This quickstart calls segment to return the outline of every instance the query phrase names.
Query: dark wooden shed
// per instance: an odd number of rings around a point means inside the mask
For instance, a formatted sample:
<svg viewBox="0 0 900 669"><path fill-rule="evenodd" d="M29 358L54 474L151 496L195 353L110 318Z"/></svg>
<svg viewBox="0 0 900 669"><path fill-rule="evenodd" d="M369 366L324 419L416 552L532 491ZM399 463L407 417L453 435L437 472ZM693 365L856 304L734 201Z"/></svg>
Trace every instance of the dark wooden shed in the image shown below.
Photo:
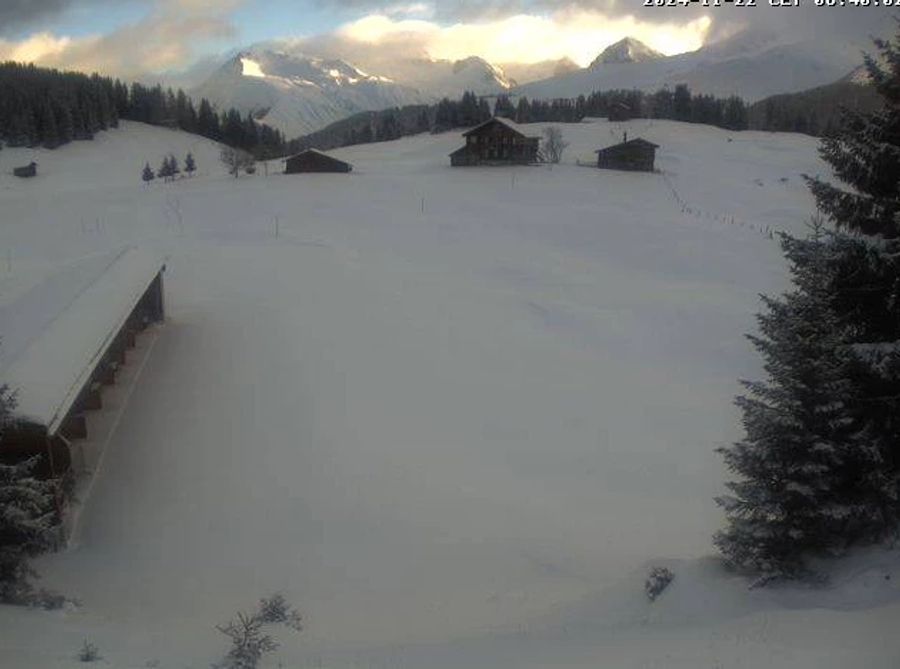
<svg viewBox="0 0 900 669"><path fill-rule="evenodd" d="M22 178L28 178L35 177L36 173L37 163L32 161L29 165L25 166L15 167L13 171L14 176Z"/></svg>
<svg viewBox="0 0 900 669"><path fill-rule="evenodd" d="M616 101L611 104L608 111L608 120L617 122L630 120L636 116L630 105L621 101Z"/></svg>
<svg viewBox="0 0 900 669"><path fill-rule="evenodd" d="M286 159L285 164L285 174L320 172L318 173L349 173L352 169L352 165L332 157L315 149L307 149Z"/></svg>
<svg viewBox="0 0 900 669"><path fill-rule="evenodd" d="M466 141L466 145L450 154L451 166L498 165L525 164L538 162L539 137L528 137L514 122L500 117L495 117L462 134Z"/></svg>
<svg viewBox="0 0 900 669"><path fill-rule="evenodd" d="M599 168L635 171L654 171L655 151L659 146L640 137L628 141L626 135L626 141L597 151Z"/></svg>

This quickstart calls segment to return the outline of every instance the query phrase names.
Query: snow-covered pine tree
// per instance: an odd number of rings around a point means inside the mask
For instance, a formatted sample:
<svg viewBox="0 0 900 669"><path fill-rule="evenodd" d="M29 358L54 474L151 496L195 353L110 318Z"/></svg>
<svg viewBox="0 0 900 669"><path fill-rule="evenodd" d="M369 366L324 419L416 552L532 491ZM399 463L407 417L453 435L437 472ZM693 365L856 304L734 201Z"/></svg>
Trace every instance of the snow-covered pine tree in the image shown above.
<svg viewBox="0 0 900 669"><path fill-rule="evenodd" d="M873 526L859 540L875 540L896 534L900 526L900 175L900 28L893 43L876 39L879 57L866 56L865 65L872 82L883 101L883 109L867 115L845 110L839 130L823 142L820 154L847 188L812 179L809 183L820 209L837 227L855 234L842 240L835 261L835 276L831 287L832 305L844 327L851 331L850 350L853 354L853 380L855 400L848 409L858 429L860 447L872 454L871 466L859 476L869 491Z"/></svg>
<svg viewBox="0 0 900 669"><path fill-rule="evenodd" d="M196 165L195 160L191 152L188 152L184 162L185 170L191 177L196 170Z"/></svg>
<svg viewBox="0 0 900 669"><path fill-rule="evenodd" d="M36 457L25 461L11 464L0 463L0 602L18 604L29 603L33 589L30 580L36 575L28 562L31 558L51 548L55 538L54 483L33 478L32 472L37 462ZM0 387L0 443L14 424L15 396L6 385Z"/></svg>
<svg viewBox="0 0 900 669"><path fill-rule="evenodd" d="M715 500L726 511L728 526L713 539L731 565L760 573L764 580L804 576L807 556L838 551L847 545L846 525L865 513L856 484L847 474L856 469L848 466L856 457L852 423L844 415L852 390L848 381L842 329L830 307L829 281L831 245L823 240L822 222L814 219L812 237L803 241L783 234L780 244L792 270L794 289L778 298L763 297L765 312L757 316L760 335L747 335L764 359L766 382L742 382L748 393L735 401L743 413L744 438L730 447L719 449L729 470L740 478L727 484L730 493Z"/></svg>
<svg viewBox="0 0 900 669"><path fill-rule="evenodd" d="M167 182L172 176L171 168L168 155L163 160L157 172L157 176Z"/></svg>
<svg viewBox="0 0 900 669"><path fill-rule="evenodd" d="M172 178L173 178L180 173L180 169L176 157L172 154L170 154L169 159L169 170L171 174Z"/></svg>
<svg viewBox="0 0 900 669"><path fill-rule="evenodd" d="M142 171L142 179L145 183L149 183L150 181L154 180L155 176L153 171L149 164L150 163L145 163L145 166Z"/></svg>

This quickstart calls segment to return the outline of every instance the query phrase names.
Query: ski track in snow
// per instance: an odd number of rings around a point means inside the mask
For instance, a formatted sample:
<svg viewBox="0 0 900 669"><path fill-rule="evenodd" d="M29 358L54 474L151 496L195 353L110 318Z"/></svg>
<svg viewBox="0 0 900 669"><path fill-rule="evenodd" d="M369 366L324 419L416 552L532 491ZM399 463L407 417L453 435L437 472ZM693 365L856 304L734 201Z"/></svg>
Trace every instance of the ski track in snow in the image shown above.
<svg viewBox="0 0 900 669"><path fill-rule="evenodd" d="M758 293L784 289L787 272L766 227L801 232L813 205L799 174L825 172L812 138L643 121L614 125L600 121L561 127L571 146L563 166L503 169L450 169L447 154L462 143L458 132L336 150L356 167L350 175L280 175L232 178L222 174L216 145L193 136L133 123L54 152L5 149L0 153L0 313L65 263L138 242L171 254L166 277L168 316L111 442L82 518L78 546L38 561L44 584L83 601L78 611L49 613L0 607L0 667L76 667L74 656L85 637L96 642L110 666L208 667L227 647L214 626L279 590L304 613L306 629L298 635L277 631L282 647L261 666L370 667L895 667L900 654L897 553L866 551L838 565L829 589L776 588L752 592L710 558L710 536L722 520L712 501L725 476L713 449L738 437L737 378L760 375L760 364L741 335L752 328ZM657 164L667 177L585 169L574 164L626 132L661 144ZM141 166L191 150L200 174L171 184L140 184ZM645 565L669 564L677 579L651 607L642 593ZM21 182L7 172L37 155L40 177ZM715 217L686 216L681 200Z"/></svg>

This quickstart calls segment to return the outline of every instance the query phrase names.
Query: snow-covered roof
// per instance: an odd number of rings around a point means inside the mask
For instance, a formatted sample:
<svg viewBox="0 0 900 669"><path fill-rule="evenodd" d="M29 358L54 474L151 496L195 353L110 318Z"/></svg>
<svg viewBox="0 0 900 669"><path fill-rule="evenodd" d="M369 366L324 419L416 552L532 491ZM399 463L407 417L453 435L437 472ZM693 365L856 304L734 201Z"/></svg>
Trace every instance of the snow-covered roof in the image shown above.
<svg viewBox="0 0 900 669"><path fill-rule="evenodd" d="M89 257L49 276L9 304L0 307L0 384L6 384L17 393L17 413L25 419L47 427L50 434L55 432L93 372L97 364L154 278L164 267L165 258L157 253L133 246L116 252Z"/></svg>
<svg viewBox="0 0 900 669"><path fill-rule="evenodd" d="M294 158L305 155L312 154L316 155L335 161L341 162L345 162L338 159L318 149L314 148L308 148L285 158L284 160L288 161Z"/></svg>
<svg viewBox="0 0 900 669"><path fill-rule="evenodd" d="M463 134L463 136L467 136L477 131L483 127L494 122L498 122L513 131L527 137L525 128L507 118L496 116L476 126Z"/></svg>
<svg viewBox="0 0 900 669"><path fill-rule="evenodd" d="M659 148L659 145L642 138L635 138L630 140L606 147L602 149L594 151L594 153L601 153L613 149L619 149L628 146L644 146L654 148Z"/></svg>

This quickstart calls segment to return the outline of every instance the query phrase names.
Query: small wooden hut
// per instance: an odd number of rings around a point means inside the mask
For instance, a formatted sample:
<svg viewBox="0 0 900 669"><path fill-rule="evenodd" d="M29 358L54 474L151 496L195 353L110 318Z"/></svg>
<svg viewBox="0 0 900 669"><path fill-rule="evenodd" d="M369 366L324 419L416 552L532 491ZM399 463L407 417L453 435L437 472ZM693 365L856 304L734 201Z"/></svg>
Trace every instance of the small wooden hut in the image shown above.
<svg viewBox="0 0 900 669"><path fill-rule="evenodd" d="M349 173L352 169L352 165L332 157L315 149L308 149L287 158L285 162L285 174L306 173Z"/></svg>
<svg viewBox="0 0 900 669"><path fill-rule="evenodd" d="M597 168L635 171L654 171L655 153L658 145L641 138L627 140L627 133L623 142L597 151L598 157Z"/></svg>
<svg viewBox="0 0 900 669"><path fill-rule="evenodd" d="M611 104L608 111L608 120L612 122L617 122L626 121L634 118L635 114L630 105L621 101L616 101Z"/></svg>
<svg viewBox="0 0 900 669"><path fill-rule="evenodd" d="M466 139L466 145L450 154L451 166L498 165L527 164L538 162L539 137L528 137L519 126L506 118L495 117L462 134Z"/></svg>
<svg viewBox="0 0 900 669"><path fill-rule="evenodd" d="M36 176L37 163L32 161L29 165L17 167L14 168L13 171L14 176L22 178L31 178Z"/></svg>

